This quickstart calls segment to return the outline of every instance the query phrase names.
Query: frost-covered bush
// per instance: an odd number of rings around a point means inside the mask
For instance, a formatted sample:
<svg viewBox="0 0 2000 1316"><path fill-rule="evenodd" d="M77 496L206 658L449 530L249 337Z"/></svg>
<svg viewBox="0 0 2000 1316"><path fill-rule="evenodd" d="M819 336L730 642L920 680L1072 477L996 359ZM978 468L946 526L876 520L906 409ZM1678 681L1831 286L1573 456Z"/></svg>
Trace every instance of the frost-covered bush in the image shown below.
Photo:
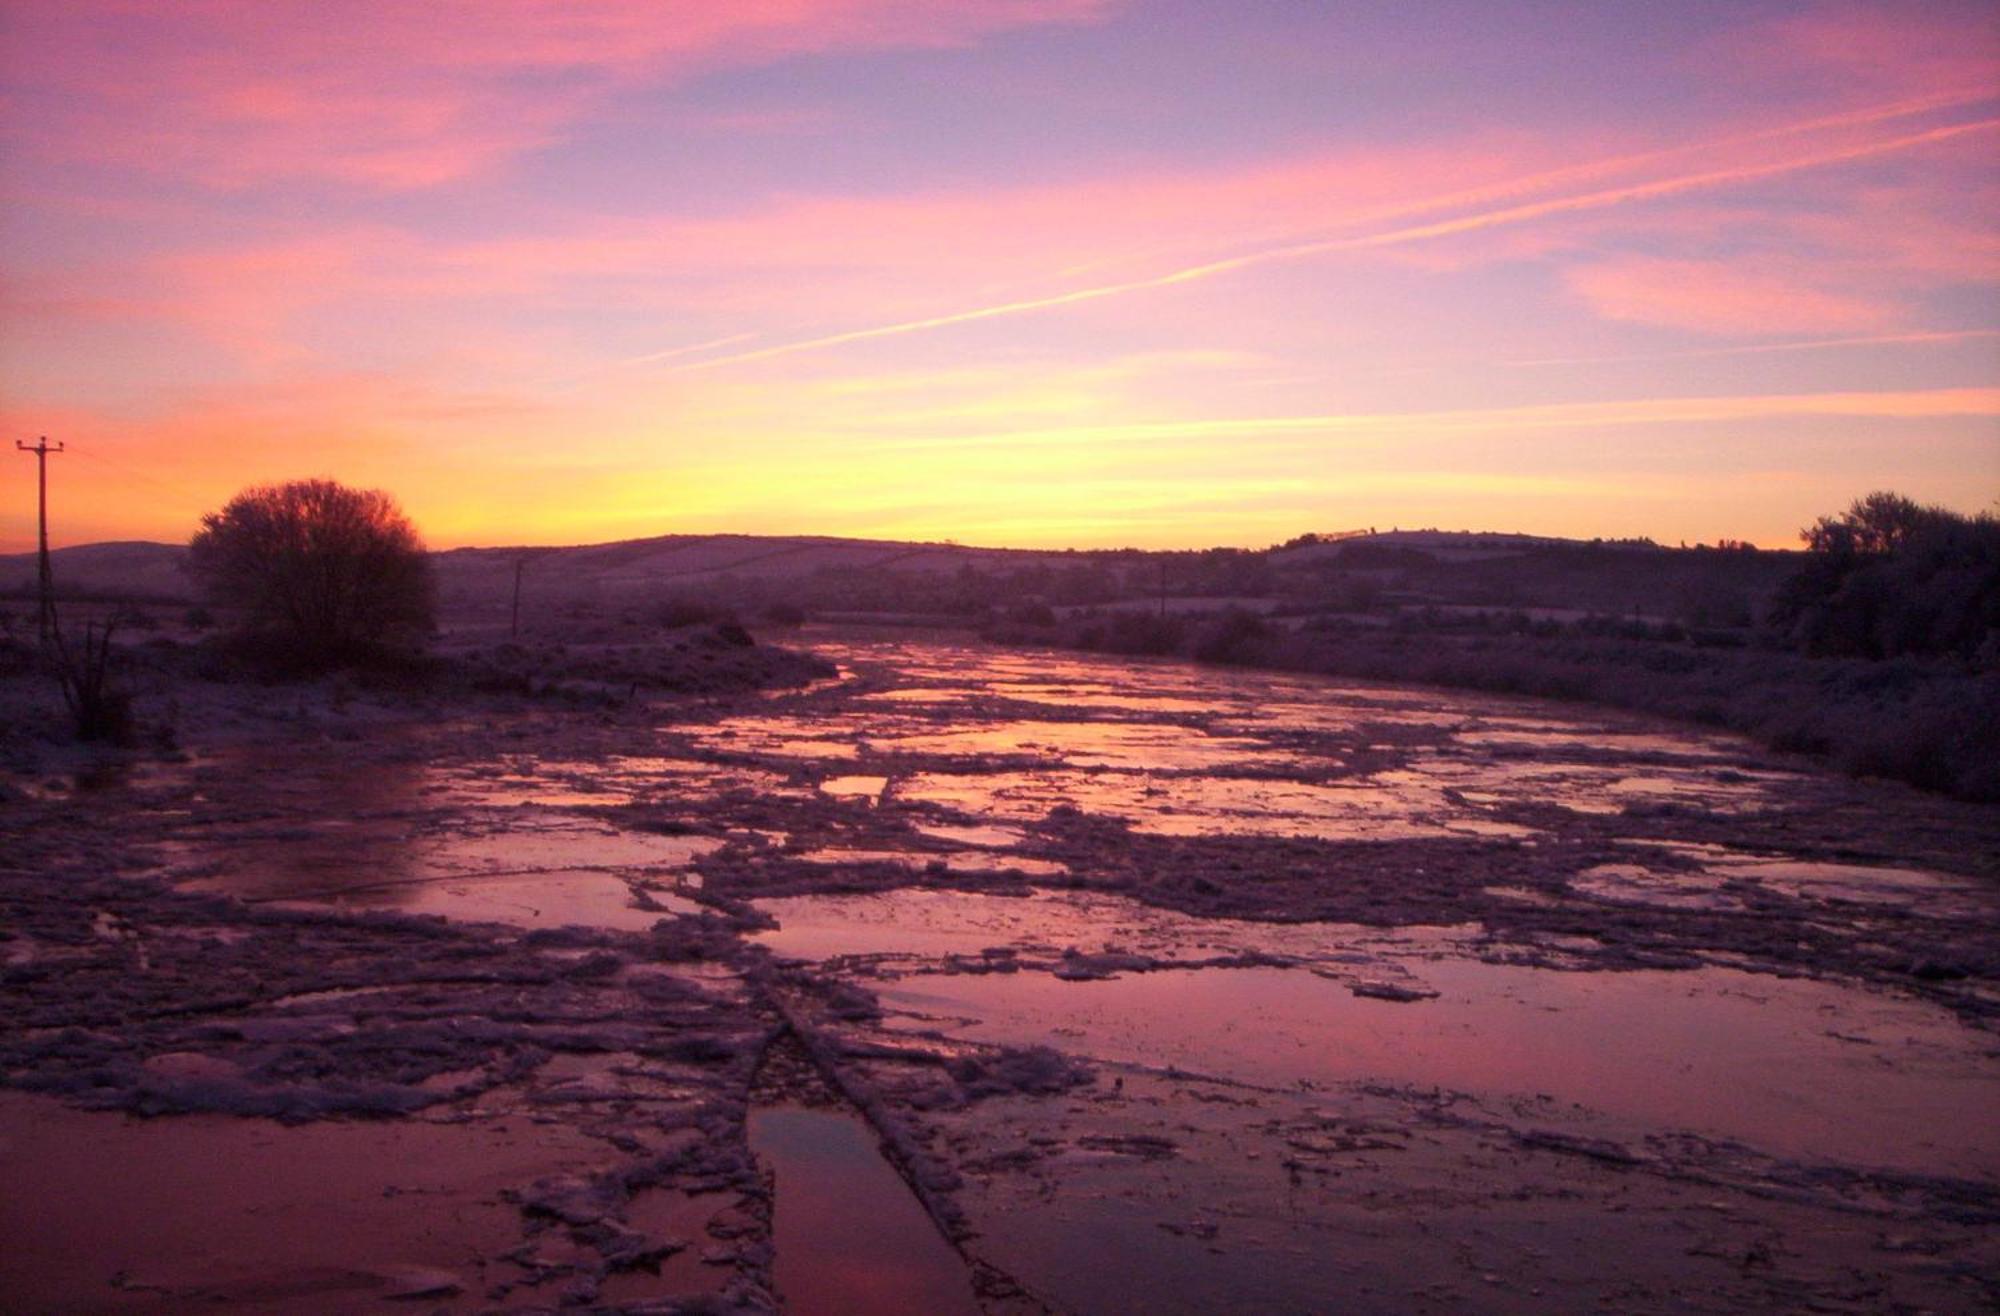
<svg viewBox="0 0 2000 1316"><path fill-rule="evenodd" d="M434 627L435 589L429 558L414 526L386 492L353 489L329 480L313 479L246 489L219 511L207 514L189 546L189 569L211 605L238 611L249 631L269 638L305 664L333 664L364 654L383 644L422 638Z"/></svg>

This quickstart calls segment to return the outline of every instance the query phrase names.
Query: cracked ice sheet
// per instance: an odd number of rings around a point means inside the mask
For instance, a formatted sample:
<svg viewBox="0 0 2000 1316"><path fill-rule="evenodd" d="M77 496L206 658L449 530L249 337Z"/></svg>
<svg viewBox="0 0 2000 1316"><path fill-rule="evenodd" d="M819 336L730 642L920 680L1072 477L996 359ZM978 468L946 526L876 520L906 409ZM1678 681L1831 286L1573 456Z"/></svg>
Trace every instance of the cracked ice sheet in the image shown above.
<svg viewBox="0 0 2000 1316"><path fill-rule="evenodd" d="M1363 898L1328 903L1339 915L1411 923L1435 908L1449 908L1454 918L1500 919L1532 936L1611 937L1600 963L1621 963L1643 951L1686 959L1735 954L1769 972L1829 972L1864 977L1886 994L1891 983L1941 999L1968 999L1990 958L1990 920L1945 926L1929 918L1863 922L1850 907L1825 884L1801 886L1746 877L1758 916L1754 923L1578 898L1562 882L1590 865L1631 858L1627 844L1669 845L1690 859L1699 845L1759 860L1812 862L1838 856L1882 868L1928 861L1963 872L1987 872L1977 855L1995 853L1961 809L1868 786L1812 776L1753 775L1755 752L1738 742L1701 743L1663 733L1653 741L1601 737L1639 720L1573 714L1548 706L1419 692L1371 691L1356 697L1335 684L1221 673L1178 665L1079 661L1057 681L1048 678L1070 661L924 646L881 648L962 683L1043 683L1055 691L1082 679L1131 696L1111 711L1142 721L1153 690L1214 707L1207 727L1288 750L1310 749L1327 763L1326 771L1298 783L1243 777L1241 808L1222 816L1254 830L1272 802L1256 792L1297 786L1330 788L1351 763L1356 788L1388 788L1387 810L1421 796L1407 817L1489 819L1538 830L1541 848L1467 843L1451 847L1399 841L1379 846L1159 845L1155 838L1082 827L1083 819L1020 819L1027 850L1071 863L1082 881L1100 880L1126 858L1141 862L1149 873L1217 872L1209 858L1230 858L1227 894L1239 888L1276 891L1267 908L1279 914L1310 909L1317 892L1366 886ZM1919 1185L1848 1185L1856 1212L1836 1227L1815 1216L1820 1244L1773 1197L1797 1193L1825 1196L1842 1181L1826 1166L1747 1160L1722 1146L1628 1144L1661 1168L1604 1167L1593 1158L1593 1139L1608 1141L1606 1119L1523 1097L1495 1097L1494 1126L1456 1135L1461 1154L1431 1173L1413 1170L1364 1179L1358 1161L1376 1135L1352 1128L1305 1127L1299 1114L1290 1133L1255 1127L1236 1140L1246 1163L1269 1167L1270 1155L1251 1163L1249 1153L1281 1141L1305 1182L1314 1181L1316 1158L1334 1188L1377 1192L1384 1228L1394 1231L1399 1220L1419 1221L1374 1242L1358 1230L1329 1244L1368 1253L1350 1260L1377 1277L1397 1269L1397 1261L1438 1245L1414 1232L1443 1218L1453 1201L1492 1222L1445 1233L1459 1255L1493 1261L1499 1281L1491 1285L1464 1264L1438 1281L1448 1287L1413 1296L1398 1289L1398 1309L1455 1298L1458 1306L1521 1307L1535 1305L1531 1284L1544 1275L1562 1275L1571 1258L1524 1255L1518 1273L1506 1269L1506 1251L1481 1239L1500 1239L1509 1191L1538 1192L1533 1167L1548 1161L1576 1171L1556 1185L1583 1194L1575 1219L1617 1214L1598 1229L1562 1233L1565 1253L1599 1256L1592 1292L1626 1308L1670 1305L1674 1291L1654 1283L1660 1276L1708 1285L1707 1277L1735 1270L1747 1278L1740 1294L1712 1285L1703 1292L1717 1308L1723 1295L1737 1298L1733 1310L1795 1305L1782 1285L1799 1281L1813 1301L1873 1304L1872 1297L1941 1309L1965 1305L1939 1276L1951 1267L1980 1261L1962 1248L1950 1213L1991 1209L1992 1189L1954 1201ZM828 798L811 787L816 778L836 772L893 776L899 766L868 758L861 744L873 733L885 738L939 730L936 720L906 715L859 719L847 716L840 691L829 691L821 704L788 703L775 708L796 721L782 731L853 746L861 763L816 762L783 754L783 736L774 736L767 754L750 734L726 753L735 772L763 774L787 793L756 801L757 808L690 787L698 775L684 770L700 728L670 735L654 726L633 730L550 720L460 741L456 730L429 745L450 762L500 761L495 745L542 744L555 751L546 762L585 766L623 753L664 755L659 781L689 797L654 801L659 821L686 823L706 810L729 817L732 827L757 827L795 839L800 852L839 846L896 848L898 826L984 827L1003 821L902 799L893 782L874 805ZM1205 1289L1191 1276L1187 1292L1237 1294L1253 1307L1266 1271L1284 1265L1284 1252L1234 1251L1225 1261L1207 1262L1209 1246L1234 1246L1225 1228L1204 1239L1208 1224L1188 1208L1205 1200L1229 1203L1229 1179L1210 1177L1220 1158L1197 1159L1198 1141L1153 1122L1143 1110L1108 1108L1103 1124L1072 1129L1057 1195L1094 1191L1096 1167L1155 1166L1162 1177L1151 1199L1171 1208L1148 1226L1156 1246L1137 1255L1185 1251L1210 1280L1237 1288ZM589 1017L506 1031L528 1044L626 1046L618 1027L636 1016L588 991L576 991L573 1002ZM150 936L142 919L131 919L91 938L102 945L81 953L77 942L36 936L28 952L27 965L61 963L67 980L73 955L123 948L158 965L177 958L171 939ZM1648 803L1642 790L1633 801L1620 800L1608 789L1616 780L1664 776L1705 782L1713 804L1735 796L1753 808L1697 808L1635 814L1627 805ZM275 773L255 786L279 801L277 812L311 816L341 807L323 797L319 779ZM394 822L404 808L430 812L479 809L478 802L419 775L414 803L363 804L359 817ZM1852 1253L1857 1266L1898 1272L1870 1292L1790 1264L1792 1254L1822 1256L1835 1248ZM1304 1237L1329 1245L1310 1223L1320 1217L1352 1225L1375 1209L1366 1195L1316 1199L1297 1196ZM989 697L969 711L980 721L1059 721L1071 715L1056 706L1041 714ZM1488 884L1525 891L1558 907L1550 917L1515 918L1504 900L1479 895ZM1281 701L1269 699L1283 688L1297 689L1300 708L1317 708L1330 729L1321 741L1289 722ZM1199 1128L1216 1091L1241 1091L1212 1084L1199 1096L1175 1097L1165 1110L1172 1119ZM1397 1119L1412 1135L1443 1119L1435 1105L1404 1099ZM1705 1208L1693 1195L1717 1198L1737 1214L1720 1234L1695 1228ZM1706 1176L1666 1199L1645 1198L1639 1189L1676 1174ZM469 990L466 1003L484 1010L511 1003L516 988L497 981L489 994ZM1339 1083L1314 1098L1343 1107L1373 1097L1355 1084ZM1559 759L1555 776L1510 772L1510 765L1553 752ZM756 885L731 886L738 872L711 860L719 895L754 894ZM997 1239L1011 1226L1030 1227L1027 1197L1009 1203L1020 1220L985 1220ZM923 764L933 774L977 773L979 762L948 757ZM1519 731L1510 744L1459 739L1458 730ZM1529 1146L1520 1139L1545 1125L1578 1141ZM218 822L259 824L258 800L238 798L247 818L222 809ZM1069 1118L1069 1098L1022 1102L1053 1117ZM1660 1213L1657 1227L1628 1226L1634 1201ZM1571 1056L1560 1049L1561 1031L1552 1027L1548 1035L1558 1050L1548 1067L1557 1077ZM533 792L543 767L534 765L506 786ZM48 853L51 845L32 829L16 839L29 851ZM1446 1001L1400 1005L1359 1001L1385 1011L1425 1011ZM746 852L740 871L745 880L773 856ZM1910 1058L1890 1042L1874 1040L1894 1069ZM333 974L299 983L301 990L339 991ZM1534 1243L1535 1218L1506 1216L1524 1222L1514 1242ZM1687 865L1662 850L1662 877L1684 872ZM546 1109L596 1112L602 1104L580 1100ZM1158 708L1177 726L1198 715L1186 709ZM126 972L105 982L110 991L149 975ZM1152 1080L1137 1071L1120 1070L1131 1091ZM363 761L379 757L372 745L339 752ZM1090 1053L1085 1044L1057 1033L1044 1039ZM968 1165L1010 1150L992 1141ZM1108 983L1062 984L1066 989L1116 988L1123 979ZM1567 817L1577 805L1604 808L1602 815ZM983 1213L982 1189L968 1188L968 1205ZM1248 729L1224 722L1223 714L1266 724ZM884 885L906 881L893 867L877 875ZM566 1078L555 1085L571 1096L589 1096ZM579 945L574 963L588 968L595 956ZM235 967L225 946L205 958ZM978 1135L997 1139L1006 1126L996 1121ZM320 954L352 954L357 947L344 942ZM958 981L940 978L899 983L912 987ZM1838 1011L1826 1023L1841 1032L1848 1020ZM1166 1139L1168 1155L1156 1156L1151 1138ZM1389 774L1413 767L1418 775L1399 781ZM1326 982L1328 990L1351 993L1347 982ZM1050 1240L1051 1248L1071 1247L1065 1234ZM336 1037L325 1040L329 1056L338 1059ZM949 1111L911 1119L955 1119ZM1508 1173L1509 1156L1527 1167ZM1518 710L1533 707L1547 715L1536 718ZM931 878L911 870L909 884ZM306 757L327 755L323 746L305 752ZM625 984L629 968L609 980ZM1099 770L1099 777L1137 776ZM1842 1043L1865 1051L1868 1041ZM264 960L258 974L280 962ZM432 990L413 981L413 993ZM1546 1020L1560 1026L1560 1010ZM252 1021L260 1035L268 1021Z"/></svg>
<svg viewBox="0 0 2000 1316"><path fill-rule="evenodd" d="M220 892L250 901L438 915L469 922L492 921L527 927L578 925L642 932L666 914L693 912L691 903L659 888L663 876L677 872L724 844L718 838L662 835L622 830L591 818L526 805L496 816L430 815L321 819L284 827L191 829L161 847L167 870L191 890Z"/></svg>
<svg viewBox="0 0 2000 1316"><path fill-rule="evenodd" d="M131 1139L139 1148L133 1182L143 1188L146 1156L257 1167L310 1182L316 1155L340 1162L328 1184L374 1176L373 1200L404 1197L408 1165L437 1164L425 1209L454 1220L461 1190L484 1209L502 1186L521 1201L498 1203L512 1237L453 1246L468 1293L542 1308L616 1278L620 1292L703 1292L743 1273L732 1250L690 1275L684 1265L653 1287L615 1272L621 1256L666 1245L618 1219L623 1192L596 1193L604 1214L592 1237L553 1235L535 1214L539 1181L651 1184L650 1193L720 1188L727 1203L756 1186L732 1155L728 1111L757 1047L757 1029L737 980L680 960L708 952L712 928L683 939L676 919L644 938L583 931L528 935L390 916L252 908L137 882L59 874L8 881L9 921L66 950L58 971L6 986L41 985L15 1002L20 1029L0 1033L0 1066L10 1081L90 1105L185 1117L134 1122L108 1112L77 1115L90 1141ZM224 1296L254 1310L336 1311L431 1264L431 1255L321 1259L324 1254L215 1225L210 1271L131 1272L137 1282ZM7 1143L0 1184L40 1183L74 1215L105 1209L99 1191L128 1177L62 1154L29 1105L0 1108ZM261 1183L191 1175L218 1218L259 1214ZM66 1251L20 1253L9 1293L61 1285ZM367 1235L376 1219L305 1189L294 1214ZM586 1156L549 1161L509 1155L514 1140L531 1150L587 1148ZM114 1211L104 1229L149 1239L147 1228L127 1229ZM327 1118L344 1112L389 1117L352 1125ZM202 1227L183 1199L175 1219ZM231 1269L243 1257L278 1270ZM287 1127L234 1116L272 1114ZM401 1239L393 1211L380 1231ZM365 1128L392 1131L357 1143Z"/></svg>
<svg viewBox="0 0 2000 1316"><path fill-rule="evenodd" d="M1397 961L1461 950L1477 936L1477 927L1384 929L1333 923L1279 924L1199 917L1161 909L1125 897L1080 890L1032 890L1019 896L908 887L883 892L757 899L751 904L776 919L776 926L751 937L783 957L815 961L860 955L906 961L917 972L945 955L976 956L995 947L1017 952L1123 951L1166 963L1254 954L1400 974Z"/></svg>
<svg viewBox="0 0 2000 1316"><path fill-rule="evenodd" d="M1973 1310L1978 1304L1977 1276L2000 1263L2000 1244L1978 1223L1885 1223L1856 1230L1848 1199L1807 1182L1777 1202L1759 1180L1770 1167L1739 1167L1727 1148L1691 1142L1635 1169L1569 1150L1557 1135L1534 1143L1472 1102L1411 1091L1272 1092L1131 1072L1060 1102L1001 1098L969 1112L929 1111L920 1120L928 1146L965 1179L957 1196L977 1234L971 1250L1059 1308L1102 1316L1205 1316L1208 1312L1311 1313L1698 1311L1718 1314L1792 1308L1809 1292L1828 1310ZM1537 1126L1562 1131L1565 1111L1539 1111ZM1907 1265L1913 1246L1930 1265Z"/></svg>
<svg viewBox="0 0 2000 1316"><path fill-rule="evenodd" d="M1988 1118L2000 1105L2000 1072L1985 1054L1988 1040L1935 1007L1826 984L1720 970L1567 973L1453 958L1403 965L1436 999L1391 1002L1356 992L1352 983L1296 969L1245 967L1127 973L1104 981L1067 981L1038 972L925 975L884 983L878 991L895 1027L1022 1046L1054 1037L1064 1049L1097 1060L1183 1071L1279 1089L1369 1082L1442 1088L1499 1100L1551 1100L1590 1112L1621 1141L1681 1130L1742 1142L1766 1153L1904 1173L2000 1180L2000 1129Z"/></svg>
<svg viewBox="0 0 2000 1316"><path fill-rule="evenodd" d="M1472 835L1522 837L1533 835L1532 828L1485 819L1476 811L1453 805L1439 792L1407 788L1387 789L1358 784L1324 784L1276 779L1199 777L1059 771L1025 771L1006 773L922 773L898 781L892 789L898 800L947 807L971 815L1020 823L1040 820L1057 808L1070 807L1088 814L1123 819L1139 833L1170 836L1304 836L1341 840L1373 840Z"/></svg>
<svg viewBox="0 0 2000 1316"><path fill-rule="evenodd" d="M216 1114L154 1121L67 1108L49 1098L0 1092L0 1238L0 1292L10 1310L164 1314L228 1309L299 1315L370 1306L402 1289L431 1312L491 1310L487 1286L522 1273L501 1258L520 1242L520 1213L500 1192L543 1175L597 1169L616 1157L611 1149L575 1129L517 1119L440 1124L420 1120L320 1123L293 1128Z"/></svg>

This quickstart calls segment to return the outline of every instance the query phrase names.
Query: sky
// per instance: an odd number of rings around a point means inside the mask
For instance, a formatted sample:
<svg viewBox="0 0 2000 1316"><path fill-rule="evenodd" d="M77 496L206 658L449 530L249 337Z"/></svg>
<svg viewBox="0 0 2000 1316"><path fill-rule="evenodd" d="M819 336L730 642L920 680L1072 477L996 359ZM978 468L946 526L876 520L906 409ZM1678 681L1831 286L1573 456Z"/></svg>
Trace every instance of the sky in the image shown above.
<svg viewBox="0 0 2000 1316"><path fill-rule="evenodd" d="M394 493L433 546L575 543L674 533L803 533L1039 547L1266 545L1309 531L1434 527L1795 547L1799 527L1877 487L1976 513L2000 493L2000 6L1970 3L1523 0L375 0L0 0L0 457L0 552L33 546L36 461L6 441L48 437L52 543L183 538L243 486L318 475Z"/></svg>

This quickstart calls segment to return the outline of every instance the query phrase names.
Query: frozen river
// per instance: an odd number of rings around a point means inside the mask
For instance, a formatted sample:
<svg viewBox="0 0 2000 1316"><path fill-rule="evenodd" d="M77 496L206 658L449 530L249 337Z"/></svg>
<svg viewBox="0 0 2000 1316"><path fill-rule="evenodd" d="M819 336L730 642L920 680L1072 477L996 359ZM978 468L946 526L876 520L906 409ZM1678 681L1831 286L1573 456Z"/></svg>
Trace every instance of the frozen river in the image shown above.
<svg viewBox="0 0 2000 1316"><path fill-rule="evenodd" d="M635 1302L772 1283L794 1311L867 1310L871 1292L996 1312L1737 1310L1798 1302L1964 1309L1992 1292L2000 1195L2000 1068L1993 1037L1999 834L1992 812L1811 772L1737 739L1569 705L929 641L847 639L819 643L843 677L800 692L690 708L454 719L326 744L262 743L206 751L177 779L133 787L111 828L184 892L231 895L270 927L373 913L403 937L434 915L488 955L590 965L588 976L549 985L562 1028L519 1005L482 1047L417 1031L373 1079L411 1085L419 1118L482 1121L523 1106L631 1152L701 1129L699 1164L606 1199L621 1229L707 1229L723 1243L698 1267L685 1238L659 1273L599 1260L593 1292ZM433 950L404 968L306 975L345 986L271 997L291 1039L336 1053L373 1018L351 993L401 995L442 977ZM176 1036L152 1094L274 1089L250 1034ZM906 1244L829 1243L860 1199ZM219 907L204 916L239 945L261 938ZM488 988L444 1014L502 1018ZM855 1168L874 1138L890 1175ZM518 1276L500 1287L524 1300L548 1289Z"/></svg>

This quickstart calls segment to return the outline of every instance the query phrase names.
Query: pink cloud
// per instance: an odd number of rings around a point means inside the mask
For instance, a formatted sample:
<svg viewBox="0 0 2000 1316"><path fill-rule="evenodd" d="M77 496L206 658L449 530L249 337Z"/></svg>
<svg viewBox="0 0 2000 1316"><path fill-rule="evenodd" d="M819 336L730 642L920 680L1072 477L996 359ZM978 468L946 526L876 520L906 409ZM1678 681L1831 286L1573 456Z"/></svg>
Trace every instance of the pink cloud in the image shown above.
<svg viewBox="0 0 2000 1316"><path fill-rule="evenodd" d="M378 189L422 188L484 172L521 153L552 143L605 92L641 82L830 51L954 46L1018 26L1092 21L1106 12L1112 0L575 0L351 0L338 4L289 3L285 0L181 0L167 7L133 0L34 0L11 6L8 61L15 105L35 110L15 117L17 140L54 158L89 158L228 188L269 181L311 179Z"/></svg>
<svg viewBox="0 0 2000 1316"><path fill-rule="evenodd" d="M946 297L975 298L1011 288L1038 295L1084 268L1128 270L1296 229L1397 211L1414 197L1456 193L1546 165L1546 148L1485 137L1450 147L1343 153L1209 171L1141 174L1020 188L781 198L726 215L560 221L532 237L469 240L422 236L382 224L347 224L243 243L207 244L19 279L16 296L72 305L79 315L172 320L226 345L273 347L307 312L370 305L422 306L435 315L477 307L586 304L595 309L698 313L757 321L809 324L869 313L922 313Z"/></svg>
<svg viewBox="0 0 2000 1316"><path fill-rule="evenodd" d="M1354 257L1526 226L1564 225L1578 216L1610 212L1807 171L1828 168L1990 135L2000 120L1986 119L1922 129L1798 144L1775 154L1766 148L1789 132L1759 133L1697 150L1699 163L1673 159L1682 152L1656 152L1528 175L1492 185L1409 198L1397 204L1322 217L1320 234L1304 233L1291 242L1243 247L1194 263L1010 297L986 298L981 303L780 344L755 347L706 364L755 360L966 323L1077 305L1240 274L1255 267L1334 257ZM1777 288L1768 273L1752 274L1763 318L1775 321L1769 332L1799 332L1786 316L1831 319L1835 328L1854 324L1865 308L1869 324L1884 323L1888 307L1801 287ZM1697 322L1713 331L1743 332L1722 326L1751 324L1751 300L1730 308L1722 285L1706 289L1699 305L1686 299L1669 306L1673 289L1669 280L1653 291L1650 311L1632 317ZM1638 288L1606 288L1612 303L1639 306ZM1530 239L1550 251L1557 245L1543 232ZM1722 150L1747 144L1759 148L1749 155ZM1842 131L1862 125L1840 121Z"/></svg>
<svg viewBox="0 0 2000 1316"><path fill-rule="evenodd" d="M1856 0L1823 0L1790 14L1731 27L1690 51L1689 60L1704 78L1731 83L1772 102L1795 97L1814 103L1849 104L1971 90L1991 93L2000 80L2000 20L1990 4L1949 2L1863 3Z"/></svg>
<svg viewBox="0 0 2000 1316"><path fill-rule="evenodd" d="M704 285L759 271L782 278L788 299L851 306L856 287L935 289L941 276L955 283L1057 278L1070 267L1137 266L1165 255L1212 250L1217 244L1264 240L1393 208L1416 197L1497 181L1547 161L1548 149L1490 136L1442 147L1357 151L1212 170L1122 175L1044 186L960 189L883 195L787 197L719 216L597 221L579 231L458 245L442 257L458 271L483 270L494 278L662 276L688 280L697 299Z"/></svg>
<svg viewBox="0 0 2000 1316"><path fill-rule="evenodd" d="M1906 91L1921 93L1964 87L1992 89L2000 77L2000 21L1989 6L1968 13L1948 6L1886 6L1839 3L1800 16L1776 21L1748 34L1770 62L1791 62L1822 73L1861 97Z"/></svg>
<svg viewBox="0 0 2000 1316"><path fill-rule="evenodd" d="M789 341L847 341L1026 310L1104 302L1111 296L1235 275L1258 265L1335 258L1409 264L1436 273L1497 260L1557 264L1593 253L1572 284L1605 314L1719 332L1852 332L1892 325L1892 300L1927 283L1994 268L1992 236L1948 215L1941 199L1960 190L1964 159L1982 153L1992 135L1955 122L1933 130L1935 103L1888 105L1635 153L1637 143L1480 132L1433 145L1360 148L1199 170L1155 171L1011 188L975 187L890 194L776 197L729 213L623 218L544 216L539 232L514 238L456 239L371 223L139 257L51 282L83 312L171 318L262 363L283 359L299 317L312 311L455 324L482 342L514 312L658 313L665 340L635 344L635 359L706 338L729 338L752 356ZM1730 200L1735 185L1837 164L1893 159L1898 151L1921 151L1932 166L1900 176L1835 175L1812 208L1773 209ZM1749 272L1687 286L1596 255L1642 233L1657 260ZM1781 271L1769 253L1786 250L1795 258ZM550 375L587 361L550 360Z"/></svg>
<svg viewBox="0 0 2000 1316"><path fill-rule="evenodd" d="M1900 320L1894 304L1817 286L1796 271L1780 271L1729 262L1631 258L1577 267L1567 273L1568 286L1603 317L1722 335L1807 334L1847 334L1886 330Z"/></svg>

